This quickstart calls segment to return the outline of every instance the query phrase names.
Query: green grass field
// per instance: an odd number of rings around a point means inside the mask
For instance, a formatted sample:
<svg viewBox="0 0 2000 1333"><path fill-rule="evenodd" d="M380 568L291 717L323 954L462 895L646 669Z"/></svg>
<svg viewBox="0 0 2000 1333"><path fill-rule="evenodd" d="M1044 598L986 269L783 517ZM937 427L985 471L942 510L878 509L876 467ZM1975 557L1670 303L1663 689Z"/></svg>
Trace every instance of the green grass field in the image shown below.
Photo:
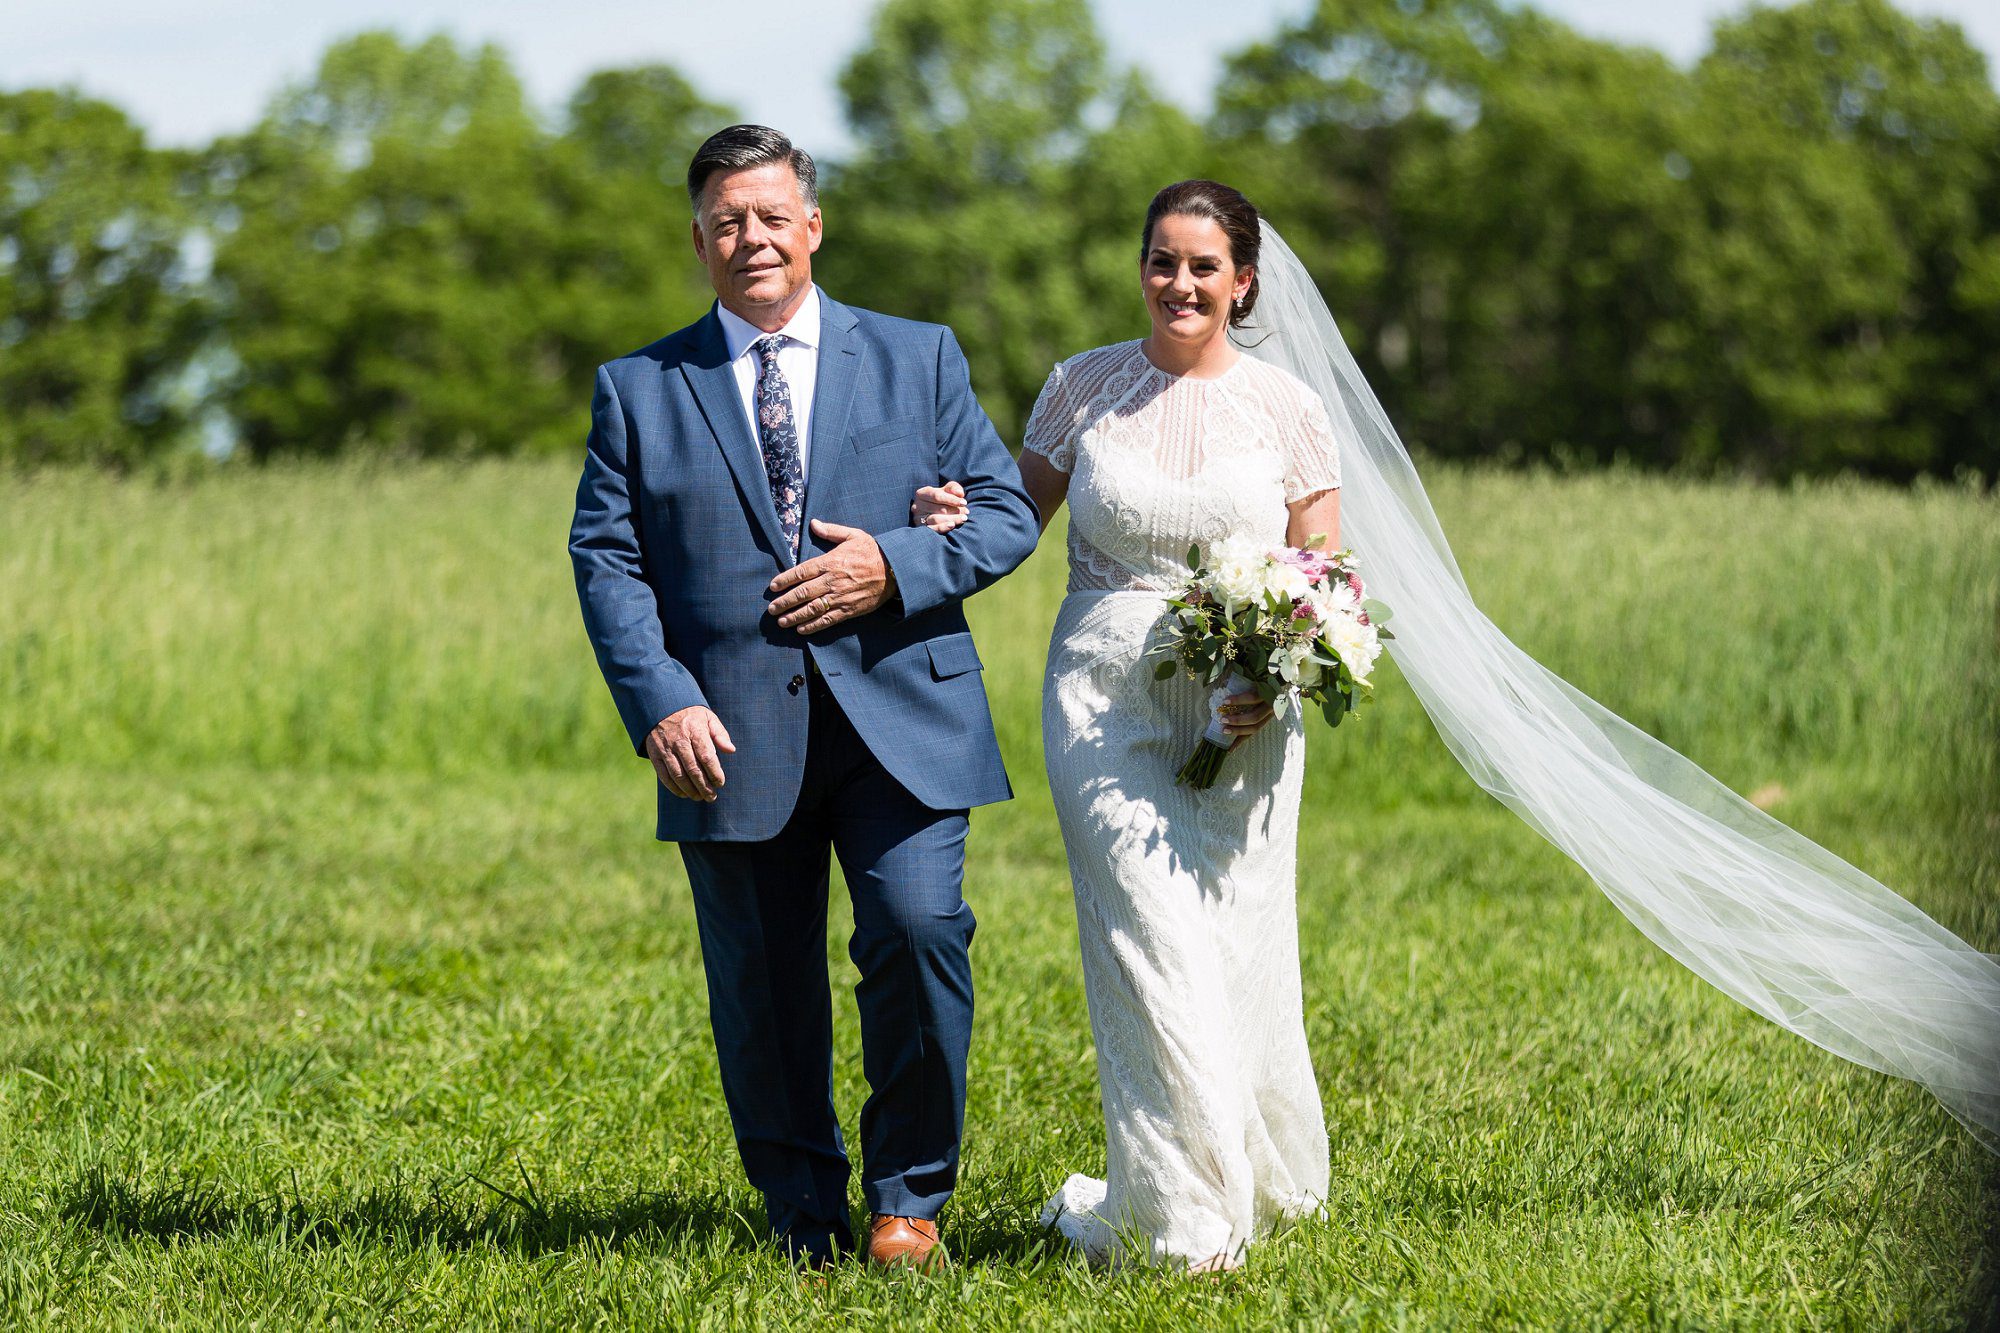
<svg viewBox="0 0 2000 1333"><path fill-rule="evenodd" d="M1065 871L1038 759L1040 663L1062 584L1059 541L972 607L1019 800L975 814L970 880L979 998L962 1186L945 1220L957 1263L939 1275L797 1280L760 1236L761 1208L740 1178L716 1082L695 933L678 856L651 841L651 774L626 748L581 632L563 548L574 469L567 463L240 471L172 485L68 475L0 482L0 1325L152 1325L1104 1327L1954 1327L1995 1314L1996 1164L1921 1090L1848 1066L1738 1009L1649 946L1581 874L1464 778L1392 672L1356 724L1313 733L1300 891L1307 1015L1335 1153L1329 1215L1264 1245L1231 1281L1090 1272L1046 1244L1033 1214L1067 1171L1102 1167L1101 1131ZM1827 485L1780 491L1614 476L1574 480L1440 472L1438 507L1484 609L1542 661L1988 948L2000 948L2000 504L1966 491ZM863 1093L851 1001L837 1008L839 1098L851 1133ZM840 905L831 950L837 991L851 983Z"/></svg>

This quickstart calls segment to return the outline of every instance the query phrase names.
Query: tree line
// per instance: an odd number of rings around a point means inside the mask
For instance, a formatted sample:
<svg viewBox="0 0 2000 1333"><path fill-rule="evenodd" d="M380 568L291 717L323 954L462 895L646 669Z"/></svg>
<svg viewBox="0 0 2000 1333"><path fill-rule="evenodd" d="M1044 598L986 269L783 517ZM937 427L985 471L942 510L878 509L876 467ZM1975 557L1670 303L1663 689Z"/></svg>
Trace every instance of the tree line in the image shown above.
<svg viewBox="0 0 2000 1333"><path fill-rule="evenodd" d="M821 165L828 239L815 272L841 300L954 327L990 413L1013 441L1051 363L1083 347L1142 334L1136 231L1150 193L1174 179L1209 175L1245 189L1312 269L1359 361L1411 443L1434 456L1795 475L1851 470L1893 479L2000 473L2000 101L1983 57L1952 23L1911 19L1882 0L1815 0L1723 18L1695 64L1584 36L1534 8L1483 0L1336 0L1228 56L1211 115L1192 118L1110 59L1086 7L1063 0L886 0L839 80L853 151ZM535 110L501 49L367 32L336 44L247 131L196 149L157 149L119 108L66 89L0 92L0 463L133 465L223 451L251 460L358 453L464 456L577 449L594 366L698 317L710 295L688 248L684 164L705 135L739 118L667 64L605 70L586 78L555 117Z"/></svg>

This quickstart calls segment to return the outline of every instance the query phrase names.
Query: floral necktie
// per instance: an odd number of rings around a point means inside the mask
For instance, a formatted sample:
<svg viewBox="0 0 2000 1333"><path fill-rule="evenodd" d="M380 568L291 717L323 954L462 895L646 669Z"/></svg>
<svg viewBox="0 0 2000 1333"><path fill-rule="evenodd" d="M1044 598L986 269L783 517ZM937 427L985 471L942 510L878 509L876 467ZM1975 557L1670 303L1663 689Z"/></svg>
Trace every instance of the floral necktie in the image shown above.
<svg viewBox="0 0 2000 1333"><path fill-rule="evenodd" d="M753 397L768 482L779 520L787 541L787 560L796 561L802 524L803 494L803 472L796 424L788 385L776 357L785 340L783 335L768 335L753 344L762 366Z"/></svg>

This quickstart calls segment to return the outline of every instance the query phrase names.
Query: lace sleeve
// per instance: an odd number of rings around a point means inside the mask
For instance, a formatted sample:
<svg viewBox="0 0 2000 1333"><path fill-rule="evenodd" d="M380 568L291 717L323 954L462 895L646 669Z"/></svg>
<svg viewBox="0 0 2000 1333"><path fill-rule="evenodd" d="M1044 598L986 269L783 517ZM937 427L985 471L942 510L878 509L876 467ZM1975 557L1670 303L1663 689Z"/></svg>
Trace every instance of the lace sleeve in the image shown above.
<svg viewBox="0 0 2000 1333"><path fill-rule="evenodd" d="M1041 456L1057 471L1067 475L1072 471L1074 462L1074 430L1076 414L1068 400L1062 366L1059 362L1052 370L1037 398L1026 426L1023 439L1023 450Z"/></svg>
<svg viewBox="0 0 2000 1333"><path fill-rule="evenodd" d="M1322 399L1308 388L1303 394L1303 402L1293 416L1284 481L1284 497L1288 505L1317 493L1338 488L1341 483L1338 444Z"/></svg>

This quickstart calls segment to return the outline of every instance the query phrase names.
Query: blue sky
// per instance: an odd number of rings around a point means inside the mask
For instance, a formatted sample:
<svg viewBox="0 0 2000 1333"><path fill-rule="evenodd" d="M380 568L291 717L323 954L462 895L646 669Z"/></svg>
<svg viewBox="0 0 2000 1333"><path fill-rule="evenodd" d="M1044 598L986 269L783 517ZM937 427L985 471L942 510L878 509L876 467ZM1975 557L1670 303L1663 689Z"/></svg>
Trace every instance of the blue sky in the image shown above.
<svg viewBox="0 0 2000 1333"><path fill-rule="evenodd" d="M328 42L363 28L388 27L415 37L443 29L464 40L495 40L507 49L537 102L556 106L587 72L609 66L664 59L680 67L709 95L734 104L752 118L780 126L815 152L838 154L846 144L834 79L845 59L861 42L876 0L760 0L755 6L683 0L612 0L571 6L533 0L0 0L0 88L71 84L125 107L162 143L192 144L247 126L279 85L307 74ZM1093 0L1099 23L1117 59L1143 67L1163 93L1196 113L1206 110L1222 56L1307 10L1311 0ZM1707 0L1540 0L1539 7L1596 36L1652 45L1685 62L1703 51L1711 18L1744 6ZM1993 61L2000 49L2000 3L1995 0L1905 0L1906 11L1956 20Z"/></svg>

